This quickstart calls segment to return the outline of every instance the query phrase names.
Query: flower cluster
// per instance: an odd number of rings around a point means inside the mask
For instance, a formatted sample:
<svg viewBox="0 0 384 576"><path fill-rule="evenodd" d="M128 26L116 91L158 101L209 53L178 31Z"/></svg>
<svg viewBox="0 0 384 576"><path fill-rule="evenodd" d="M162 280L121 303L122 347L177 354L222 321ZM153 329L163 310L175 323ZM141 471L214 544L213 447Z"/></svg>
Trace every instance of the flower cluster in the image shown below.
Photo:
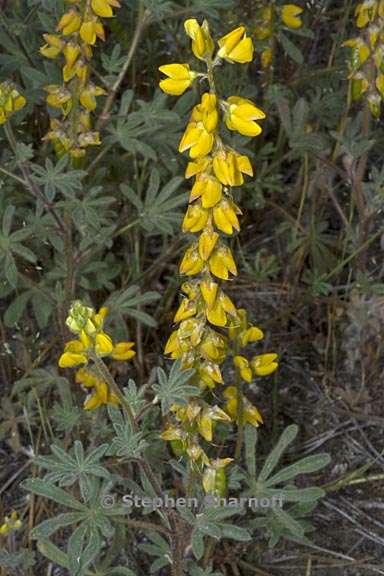
<svg viewBox="0 0 384 576"><path fill-rule="evenodd" d="M273 59L276 42L280 26L284 25L291 29L299 29L302 25L302 21L300 16L303 11L302 8L294 4L287 4L280 6L276 6L273 4L270 3L260 8L257 15L257 24L254 30L254 35L257 40L262 42L261 62L262 68L268 68L271 64Z"/></svg>
<svg viewBox="0 0 384 576"><path fill-rule="evenodd" d="M195 56L206 64L206 73L191 70L188 64L170 64L159 68L168 77L160 81L161 90L173 95L181 95L198 77L209 82L209 90L203 93L199 103L194 107L188 124L179 144L179 152L189 152L190 161L186 169L186 178L194 178L187 209L182 226L183 232L195 235L181 260L180 273L190 278L182 286L183 296L174 318L177 327L168 340L164 351L174 359L181 359L182 367L195 369L191 382L202 389L211 390L224 383L220 365L232 352L236 371L245 373L239 362L249 362L238 354L239 348L263 338L262 330L248 324L245 311L238 309L222 288L222 282L237 274L237 268L230 248L224 240L240 230L239 216L241 211L234 201L231 188L243 185L245 175L253 176L253 171L249 159L224 143L219 133L221 121L230 130L249 137L260 135L262 130L258 122L266 115L249 100L236 95L221 100L216 91L214 77L216 67L224 61L242 63L251 62L253 55L253 46L242 25L220 39L217 52L206 21L201 25L194 19L185 21L185 31L192 41L192 50ZM187 456L193 468L201 474L203 487L208 492L220 491L219 485L224 486L225 468L233 459L227 458L211 460L200 445L201 438L211 443L216 422L247 421L256 426L262 421L248 415L258 411L248 402L245 413L239 414L236 403L241 391L240 387L230 387L223 392L227 402L227 412L202 400L191 399L186 407L174 406L174 420L162 435L163 439L171 441L173 449ZM275 354L265 354L250 361L252 373L244 379L249 383L254 375L270 374L277 366ZM235 398L230 397L234 388Z"/></svg>
<svg viewBox="0 0 384 576"><path fill-rule="evenodd" d="M83 365L88 366L79 369L76 374L76 382L80 384L86 389L90 389L91 393L87 398L84 405L84 409L93 409L108 403L118 404L119 400L113 392L109 390L108 384L88 367L89 362L98 358L109 357L115 360L124 361L132 359L135 355L133 342L121 342L114 344L110 336L104 332L104 320L109 310L103 306L97 313L92 307L88 307L76 300L72 305L66 323L71 332L77 335L78 339L67 342L58 363L61 368Z"/></svg>
<svg viewBox="0 0 384 576"><path fill-rule="evenodd" d="M52 118L50 124L50 130L44 138L52 140L58 155L68 152L74 157L81 157L85 155L87 147L100 144L99 132L92 130L91 114L96 108L96 98L106 93L104 89L94 84L90 78L90 63L93 53L93 47L98 39L105 40L105 33L101 18L112 18L114 9L120 6L119 0L65 0L70 6L61 18L56 29L57 34L43 34L46 44L39 50L45 57L53 59L63 56L64 60L62 71L63 83L46 85L45 89L48 93L47 102L52 107L60 110L62 114L62 119Z"/></svg>
<svg viewBox="0 0 384 576"><path fill-rule="evenodd" d="M11 115L19 110L25 106L26 102L25 98L21 95L19 93L13 83L8 81L0 83L0 125L6 123L8 119Z"/></svg>
<svg viewBox="0 0 384 576"><path fill-rule="evenodd" d="M384 97L384 0L367 0L357 5L355 10L356 26L362 31L358 37L347 40L343 45L352 48L351 58L349 62L352 91L352 100L359 100L364 94L373 117L380 117L381 103Z"/></svg>
<svg viewBox="0 0 384 576"><path fill-rule="evenodd" d="M4 535L3 536L7 535L15 530L17 530L21 528L22 524L21 520L20 520L16 511L13 511L10 516L5 516L3 522L0 526L0 535Z"/></svg>

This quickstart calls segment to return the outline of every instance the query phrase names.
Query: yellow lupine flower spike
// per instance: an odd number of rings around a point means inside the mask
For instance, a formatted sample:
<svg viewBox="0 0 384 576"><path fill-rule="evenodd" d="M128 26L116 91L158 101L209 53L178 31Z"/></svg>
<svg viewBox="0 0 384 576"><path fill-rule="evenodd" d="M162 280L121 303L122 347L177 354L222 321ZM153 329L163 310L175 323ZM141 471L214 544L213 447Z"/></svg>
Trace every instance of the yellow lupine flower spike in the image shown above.
<svg viewBox="0 0 384 576"><path fill-rule="evenodd" d="M282 6L281 17L284 23L288 27L294 29L300 28L302 25L302 21L299 15L303 12L302 8L294 4L287 4Z"/></svg>
<svg viewBox="0 0 384 576"><path fill-rule="evenodd" d="M216 67L220 60L243 63L251 61L253 53L252 42L242 25L218 40L219 48L215 56L213 43L206 21L201 25L193 18L185 22L186 33L192 40L192 52L207 66L207 74L191 72L187 64L170 64L159 68L168 78L160 81L160 87L164 92L176 95L181 94L188 88L197 74L209 84L209 89L204 91L199 103L195 105L179 145L179 152L188 152L191 159L185 171L186 178L195 178L189 197L189 204L182 223L182 232L197 235L184 253L178 270L190 279L182 285L183 296L173 319L176 325L165 346L165 353L180 361L182 367L195 370L189 383L200 388L212 390L224 383L220 367L231 352L238 371L245 382L251 382L254 372L248 359L236 352L249 343L259 340L264 335L259 328L248 324L245 311L238 310L222 288L220 280L228 280L230 275L237 275L237 267L231 251L225 242L225 236L239 231L241 210L233 201L230 188L244 184L244 175L253 176L253 171L249 158L226 145L221 138L221 126L225 123L228 129L235 130L248 137L257 136L261 131L258 121L265 118L265 114L250 101L239 96L230 96L225 102L219 99L213 79ZM176 455L188 458L190 466L200 475L205 492L224 492L226 485L225 467L231 462L230 458L210 459L201 444L202 440L212 444L217 421L229 422L231 416L239 423L249 422L256 426L263 422L257 409L245 399L242 419L237 412L238 389L230 386L226 390L227 408L226 412L217 406L210 406L201 398L190 398L185 406L174 405L171 409L176 424L171 420L161 438L170 441Z"/></svg>

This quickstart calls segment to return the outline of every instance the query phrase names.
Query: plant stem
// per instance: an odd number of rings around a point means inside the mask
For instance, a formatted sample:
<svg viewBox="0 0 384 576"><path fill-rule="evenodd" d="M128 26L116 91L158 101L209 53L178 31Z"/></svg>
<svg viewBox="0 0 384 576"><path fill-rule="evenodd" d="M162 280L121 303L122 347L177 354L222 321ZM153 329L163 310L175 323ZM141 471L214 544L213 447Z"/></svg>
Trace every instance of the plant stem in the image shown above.
<svg viewBox="0 0 384 576"><path fill-rule="evenodd" d="M139 11L137 23L129 50L127 56L127 58L106 100L104 107L98 120L96 126L97 131L101 130L109 118L109 113L121 84L125 76L134 56L140 41L142 34L150 19L150 10L144 10L144 1L140 0Z"/></svg>
<svg viewBox="0 0 384 576"><path fill-rule="evenodd" d="M4 130L11 148L15 156L16 161L23 175L24 180L21 179L2 168L1 171L11 177L15 178L27 188L37 199L41 201L44 206L52 216L56 222L61 232L65 235L66 233L66 228L64 223L61 218L57 213L53 206L47 199L43 193L33 180L29 170L27 162L18 160L17 157L17 143L10 121L8 121L4 126Z"/></svg>

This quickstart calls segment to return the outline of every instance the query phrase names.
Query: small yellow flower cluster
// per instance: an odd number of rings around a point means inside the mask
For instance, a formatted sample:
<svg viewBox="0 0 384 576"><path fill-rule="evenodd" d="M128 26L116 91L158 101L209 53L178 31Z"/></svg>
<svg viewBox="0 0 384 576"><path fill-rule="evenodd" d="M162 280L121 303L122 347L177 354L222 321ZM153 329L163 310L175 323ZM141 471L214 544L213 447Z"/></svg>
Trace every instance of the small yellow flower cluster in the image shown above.
<svg viewBox="0 0 384 576"><path fill-rule="evenodd" d="M17 512L13 511L10 516L5 516L3 522L0 526L0 535L4 535L3 536L7 535L13 531L16 530L20 529L22 525L22 523L18 516Z"/></svg>
<svg viewBox="0 0 384 576"><path fill-rule="evenodd" d="M191 278L182 285L183 297L174 318L177 327L168 340L164 351L174 359L181 359L182 368L193 368L195 372L191 382L202 389L212 389L223 381L220 367L231 350L238 350L238 341L242 340L244 346L263 337L261 330L247 324L245 311L237 310L233 302L221 287L221 281L237 275L237 268L231 251L224 239L240 230L239 217L241 211L232 198L231 187L242 186L245 174L252 176L253 172L249 159L224 143L219 132L221 120L228 129L249 137L258 136L262 130L257 121L265 118L265 114L250 101L239 96L232 96L222 101L216 91L214 78L215 68L224 61L242 63L251 62L253 55L253 46L242 25L220 39L217 52L206 21L201 25L194 19L185 21L185 31L192 41L192 50L195 56L206 64L206 73L194 71L186 64L170 64L159 68L168 77L160 82L161 89L168 94L181 95L197 77L208 80L209 90L204 92L199 103L194 107L187 127L179 145L179 152L188 151L190 158L186 171L186 178L195 178L190 194L189 203L182 225L183 232L197 235L185 252L180 265L180 273ZM211 443L216 422L236 420L237 410L229 399L227 413L216 406L209 406L202 400L191 399L186 407L173 406L176 421L161 436L170 441L174 449L187 455L194 469L201 473L203 486L207 492L213 491L214 482L224 485L225 466L230 462L229 458L210 460L199 443L199 436ZM276 355L264 355L252 361L255 374L262 375L262 365L269 366L265 373L271 373L277 366ZM253 419L252 423L257 426L261 420ZM230 395L231 387L226 390Z"/></svg>
<svg viewBox="0 0 384 576"><path fill-rule="evenodd" d="M371 114L375 117L380 117L381 103L384 98L384 0L366 0L357 5L355 11L356 25L361 31L360 36L346 41L343 45L351 48L352 52L349 64L353 100L358 100L365 94Z"/></svg>
<svg viewBox="0 0 384 576"><path fill-rule="evenodd" d="M76 371L75 382L81 384L84 389L91 390L85 401L83 406L85 410L92 410L106 404L113 404L118 405L120 402L117 396L109 390L108 384L89 369L82 367ZM132 355L135 353L131 350Z"/></svg>
<svg viewBox="0 0 384 576"><path fill-rule="evenodd" d="M25 98L21 95L19 93L13 83L8 81L0 83L0 125L4 124L12 114L16 112L25 106L26 102Z"/></svg>
<svg viewBox="0 0 384 576"><path fill-rule="evenodd" d="M280 7L269 3L258 10L257 24L254 30L254 34L256 39L264 42L261 54L261 64L264 69L271 65L273 58L274 48L278 35L279 28L282 24L292 29L299 29L302 25L302 21L300 16L303 11L302 8L294 4L286 4Z"/></svg>
<svg viewBox="0 0 384 576"><path fill-rule="evenodd" d="M57 26L57 34L43 34L46 44L39 50L46 58L55 59L61 55L65 58L62 71L63 79L63 84L51 84L44 87L48 94L46 103L62 112L62 119L52 118L50 124L50 130L44 138L52 140L59 156L68 151L73 157L81 157L85 155L87 146L100 144L99 133L91 128L91 112L95 110L97 97L106 93L103 88L95 85L90 79L90 63L93 53L93 48L98 38L104 40L106 35L100 18L113 18L113 9L120 6L119 0L65 0L70 6L61 18Z"/></svg>
<svg viewBox="0 0 384 576"><path fill-rule="evenodd" d="M124 361L132 359L135 355L133 342L120 342L114 345L110 336L103 331L105 317L108 313L108 308L102 307L97 313L92 307L88 307L76 300L72 305L66 323L71 332L78 335L78 339L67 342L58 363L61 368L78 366L83 364L87 365L91 359L109 356L115 360ZM83 367L76 372L76 381L86 388L92 388L92 394L85 401L84 409L92 409L107 403L118 403L118 399L109 389L107 384L89 369Z"/></svg>

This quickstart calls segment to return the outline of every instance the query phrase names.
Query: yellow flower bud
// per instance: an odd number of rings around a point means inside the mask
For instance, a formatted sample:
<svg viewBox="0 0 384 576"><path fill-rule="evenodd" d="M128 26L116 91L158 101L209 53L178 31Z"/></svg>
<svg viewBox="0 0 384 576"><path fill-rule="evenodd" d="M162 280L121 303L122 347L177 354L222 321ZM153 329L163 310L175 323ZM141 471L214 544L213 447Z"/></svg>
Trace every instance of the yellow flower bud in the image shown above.
<svg viewBox="0 0 384 576"><path fill-rule="evenodd" d="M212 230L206 229L200 236L198 243L199 256L206 262L209 258L219 238L218 234Z"/></svg>
<svg viewBox="0 0 384 576"><path fill-rule="evenodd" d="M209 31L208 23L205 19L200 27L196 19L189 19L185 21L184 26L186 34L192 39L192 50L197 59L204 60L211 58L214 50L214 44Z"/></svg>

